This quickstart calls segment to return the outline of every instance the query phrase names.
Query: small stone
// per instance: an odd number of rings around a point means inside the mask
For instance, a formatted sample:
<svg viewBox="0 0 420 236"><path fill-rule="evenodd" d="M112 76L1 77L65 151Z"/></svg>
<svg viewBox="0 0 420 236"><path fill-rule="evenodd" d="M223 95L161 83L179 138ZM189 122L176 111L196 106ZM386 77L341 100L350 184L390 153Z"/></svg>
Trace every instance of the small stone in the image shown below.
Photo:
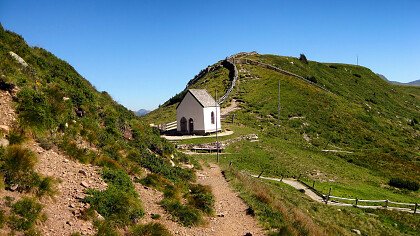
<svg viewBox="0 0 420 236"><path fill-rule="evenodd" d="M341 212L341 209L337 209L337 211Z"/></svg>
<svg viewBox="0 0 420 236"><path fill-rule="evenodd" d="M80 215L80 210L76 209L78 210L74 210L73 209L72 214L76 216Z"/></svg>
<svg viewBox="0 0 420 236"><path fill-rule="evenodd" d="M252 236L252 233L248 232L243 236Z"/></svg>
<svg viewBox="0 0 420 236"><path fill-rule="evenodd" d="M144 189L148 190L149 188L150 187L144 186Z"/></svg>
<svg viewBox="0 0 420 236"><path fill-rule="evenodd" d="M0 147L5 147L9 145L9 141L6 139L0 139Z"/></svg>
<svg viewBox="0 0 420 236"><path fill-rule="evenodd" d="M224 213L221 213L217 214L217 217L224 217L225 216Z"/></svg>
<svg viewBox="0 0 420 236"><path fill-rule="evenodd" d="M72 203L68 206L71 208L75 208L75 204Z"/></svg>
<svg viewBox="0 0 420 236"><path fill-rule="evenodd" d="M15 185L10 186L10 190L12 191L16 191L19 186L18 184L13 184Z"/></svg>
<svg viewBox="0 0 420 236"><path fill-rule="evenodd" d="M79 170L79 173L85 176L87 176L87 175L86 171L82 170Z"/></svg>
<svg viewBox="0 0 420 236"><path fill-rule="evenodd" d="M0 130L1 130L6 133L8 133L10 130L9 126L4 125L0 125Z"/></svg>
<svg viewBox="0 0 420 236"><path fill-rule="evenodd" d="M87 184L84 180L83 182L82 180L81 185L82 186L86 188L88 188L89 187L88 182Z"/></svg>
<svg viewBox="0 0 420 236"><path fill-rule="evenodd" d="M97 219L101 221L105 220L105 219L102 215L98 213L97 215Z"/></svg>
<svg viewBox="0 0 420 236"><path fill-rule="evenodd" d="M67 225L72 226L72 223L69 221L67 221L66 224L69 224Z"/></svg>
<svg viewBox="0 0 420 236"><path fill-rule="evenodd" d="M356 234L359 235L361 235L361 231L357 229L352 229L351 231Z"/></svg>

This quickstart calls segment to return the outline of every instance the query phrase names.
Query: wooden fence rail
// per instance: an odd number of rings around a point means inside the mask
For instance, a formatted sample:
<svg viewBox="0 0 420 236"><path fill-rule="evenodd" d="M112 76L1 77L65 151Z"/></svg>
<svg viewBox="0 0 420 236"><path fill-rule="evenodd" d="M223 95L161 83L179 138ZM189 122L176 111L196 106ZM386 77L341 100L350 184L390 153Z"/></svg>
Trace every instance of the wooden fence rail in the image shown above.
<svg viewBox="0 0 420 236"><path fill-rule="evenodd" d="M410 212L412 212L415 214L420 212L418 211L419 203L405 203L397 202L386 200L371 200L355 198L348 198L335 196L331 195L331 187L328 194L324 194L319 191L320 190L315 189L315 182L314 180L312 185L313 186L311 186L301 179L301 174L298 179L298 181L307 187L316 194L324 199L324 201L327 205L332 198L334 202L351 205L357 207L382 207L387 208L392 206L389 205L395 205L399 206L400 209L406 209ZM343 201L354 202L352 203L344 203ZM372 203L378 203L383 205L375 205ZM365 203L361 205L360 204L360 203Z"/></svg>

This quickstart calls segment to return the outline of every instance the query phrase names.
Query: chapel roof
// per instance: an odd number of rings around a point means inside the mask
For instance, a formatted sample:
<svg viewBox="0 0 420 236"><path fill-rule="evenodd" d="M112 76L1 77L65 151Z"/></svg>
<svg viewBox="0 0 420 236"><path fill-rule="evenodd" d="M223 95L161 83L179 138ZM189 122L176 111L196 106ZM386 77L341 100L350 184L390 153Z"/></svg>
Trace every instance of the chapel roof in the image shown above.
<svg viewBox="0 0 420 236"><path fill-rule="evenodd" d="M204 107L214 107L216 104L216 102L214 98L204 89L189 89L188 91L192 94L195 99ZM219 106L219 104L216 105Z"/></svg>

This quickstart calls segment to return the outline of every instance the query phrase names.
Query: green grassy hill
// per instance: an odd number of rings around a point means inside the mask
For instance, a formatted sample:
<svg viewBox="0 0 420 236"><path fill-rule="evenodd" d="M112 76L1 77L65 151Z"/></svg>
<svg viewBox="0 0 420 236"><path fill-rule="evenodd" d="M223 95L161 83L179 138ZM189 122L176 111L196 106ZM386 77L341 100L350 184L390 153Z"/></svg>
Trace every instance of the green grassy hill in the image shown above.
<svg viewBox="0 0 420 236"><path fill-rule="evenodd" d="M222 125L238 134L247 133L256 133L260 138L259 142L243 141L230 145L222 159L222 165L232 161L237 170L257 174L263 170L265 175L273 177L288 176L301 176L309 182L316 181L316 188L326 194L331 186L332 193L337 196L368 199L387 199L400 202L419 202L420 192L397 189L388 185L390 178L398 178L420 183L420 89L416 87L398 86L387 83L366 67L333 63L306 62L297 58L271 55L250 54L240 56L235 59L239 74L239 79L226 104L233 98L240 102L240 110L235 111L235 124L231 124L227 118ZM294 218L275 221L273 214L277 211L271 202L263 202L251 191L243 195L247 202L259 209L259 219L274 229L285 225L302 233L309 229L293 223ZM213 94L216 88L220 93L226 90L229 84L229 71L222 66L190 84L188 88L205 88ZM278 194L285 194L281 199L289 205L305 205L296 211L308 211L301 213L315 219L310 221L322 229L332 222L326 214L328 208L321 211L314 210L307 201L296 203L289 194L278 190L279 186L270 185L270 189ZM182 97L182 92L144 118L146 122L157 123L169 122L175 120L175 107ZM387 214L379 220L377 226L359 226L372 234L385 233L392 226L391 222L401 223L401 219L390 218L389 213L378 213L374 214ZM350 222L339 218L334 224L334 232L344 234L364 220L360 217L356 217ZM254 63L240 63L246 59L283 69L304 78L297 78ZM392 229L390 234L406 233L411 234L420 230L417 226L410 225L405 228ZM278 86L279 80L281 89L281 112L278 118ZM410 222L420 222L417 216L403 216L410 218ZM246 189L242 181L238 181L239 189ZM351 214L357 215L364 211L354 210ZM181 143L198 143L198 139ZM326 152L322 150L334 150L337 152Z"/></svg>

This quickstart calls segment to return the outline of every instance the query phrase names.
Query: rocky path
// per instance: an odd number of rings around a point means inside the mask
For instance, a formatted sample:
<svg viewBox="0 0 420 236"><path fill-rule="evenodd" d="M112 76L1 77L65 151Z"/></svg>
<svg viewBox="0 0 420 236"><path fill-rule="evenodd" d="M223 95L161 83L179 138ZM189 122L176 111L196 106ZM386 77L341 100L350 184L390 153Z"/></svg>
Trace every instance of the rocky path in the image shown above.
<svg viewBox="0 0 420 236"><path fill-rule="evenodd" d="M81 211L88 206L79 201L85 197L84 191L87 187L101 190L106 188L106 184L101 178L98 167L82 164L76 161L67 158L56 150L45 150L33 141L27 141L24 146L37 154L38 161L35 167L36 172L44 176L52 177L56 182L56 187L57 193L52 197L41 197L40 202L44 205L43 212L47 215L47 220L37 226L43 235L69 235L74 232L79 232L85 235L90 235L95 233L91 222L83 220L79 218ZM15 124L17 115L15 113L12 102L12 97L9 92L0 91L0 135L0 141L6 145L9 143L4 143L5 137ZM25 194L3 190L0 190L0 196L2 199L6 196L12 197L17 200L24 196L30 194ZM0 235L7 232L1 230Z"/></svg>
<svg viewBox="0 0 420 236"><path fill-rule="evenodd" d="M68 235L74 232L79 232L85 235L90 235L94 233L92 222L80 219L81 211L89 206L79 201L85 197L84 191L89 188L104 190L107 186L100 176L100 168L95 166L82 164L76 161L67 159L66 157L53 150L44 150L35 143L29 143L29 148L38 154L38 162L36 166L36 171L44 176L48 176L52 177L58 181L57 187L58 193L52 198L42 198L41 202L44 206L44 212L48 217L47 221L38 227L44 235Z"/></svg>
<svg viewBox="0 0 420 236"><path fill-rule="evenodd" d="M232 99L230 105L224 108L222 108L221 112L221 116L225 116L232 112L240 109L241 108L237 105L239 105L239 101L238 103L235 99Z"/></svg>
<svg viewBox="0 0 420 236"><path fill-rule="evenodd" d="M146 212L146 216L143 220L143 224L152 221L150 214L160 214L162 217L158 220L154 220L165 225L174 235L215 236L241 236L250 233L253 235L264 235L264 231L257 223L256 219L246 214L247 206L229 186L227 182L224 178L219 167L213 163L208 167L203 165L203 170L197 172L198 179L197 182L204 185L209 185L212 189L215 199L215 216L207 218L208 224L204 226L190 228L181 226L177 223L170 220L170 216L166 214L164 210L160 207L158 203L163 197L161 193L149 188L145 188L139 184L136 184L136 188L139 192L142 198L144 207Z"/></svg>

